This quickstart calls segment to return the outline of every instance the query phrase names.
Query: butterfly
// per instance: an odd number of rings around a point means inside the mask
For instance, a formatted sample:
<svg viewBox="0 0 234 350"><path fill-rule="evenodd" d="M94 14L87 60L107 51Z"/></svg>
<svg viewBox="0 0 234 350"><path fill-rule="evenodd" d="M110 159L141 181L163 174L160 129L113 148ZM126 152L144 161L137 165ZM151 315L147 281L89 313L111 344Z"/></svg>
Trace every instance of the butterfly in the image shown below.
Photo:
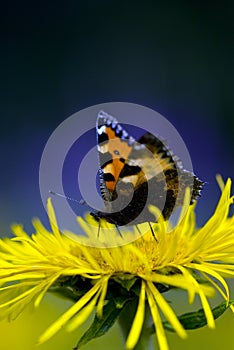
<svg viewBox="0 0 234 350"><path fill-rule="evenodd" d="M191 191L191 199L190 204L192 204L200 194L204 183L198 179L194 174L184 169L180 160L170 150L163 141L149 132L147 132L136 141L118 122L116 118L100 110L97 119L96 127L97 141L97 148L99 160L99 168L100 190L104 203L104 211L94 211L90 214L98 221L104 219L117 227L127 225L137 224L145 222L155 222L156 218L148 209L149 205L153 205L160 209L160 212L164 219L169 219L174 210L183 204L186 187L190 187Z"/></svg>

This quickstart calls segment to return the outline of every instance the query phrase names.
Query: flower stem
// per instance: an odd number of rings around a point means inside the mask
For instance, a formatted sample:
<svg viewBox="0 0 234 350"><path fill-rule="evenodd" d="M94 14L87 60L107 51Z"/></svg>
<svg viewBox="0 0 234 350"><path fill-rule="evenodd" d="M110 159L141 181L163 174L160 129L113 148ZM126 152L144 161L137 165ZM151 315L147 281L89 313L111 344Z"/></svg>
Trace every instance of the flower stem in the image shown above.
<svg viewBox="0 0 234 350"><path fill-rule="evenodd" d="M140 337L137 344L136 345L133 350L153 350L153 345L152 332L150 327L150 323L151 319L148 304L146 304L145 317L141 332ZM132 325L133 320L136 312L137 306L137 300L133 300L135 301L130 302L126 305L124 309L121 313L119 319L119 323L125 342L127 338Z"/></svg>

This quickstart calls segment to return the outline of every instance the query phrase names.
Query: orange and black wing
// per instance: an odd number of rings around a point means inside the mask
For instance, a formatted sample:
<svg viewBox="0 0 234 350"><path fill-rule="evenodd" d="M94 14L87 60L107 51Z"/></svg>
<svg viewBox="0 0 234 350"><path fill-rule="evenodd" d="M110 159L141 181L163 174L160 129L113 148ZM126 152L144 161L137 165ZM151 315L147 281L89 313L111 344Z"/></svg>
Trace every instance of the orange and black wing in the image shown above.
<svg viewBox="0 0 234 350"><path fill-rule="evenodd" d="M200 194L203 186L204 182L200 181L193 173L184 169L180 160L177 156L175 156L166 143L153 135L147 131L137 142L144 144L153 154L157 164L159 164L159 168L161 169L165 180L164 184L165 184L166 199L162 213L165 219L168 219L172 213L174 209L182 205L184 201L184 197L186 188L190 188L191 197L190 204L192 204ZM157 173L152 175L157 177ZM157 206L157 203L154 204Z"/></svg>
<svg viewBox="0 0 234 350"><path fill-rule="evenodd" d="M160 209L165 219L169 218L175 207L183 203L185 188L190 185L192 194L191 201L193 201L200 193L202 186L202 182L196 178L193 174L183 169L181 162L179 160L161 140L150 133L145 134L137 141L119 124L115 118L101 111L98 116L96 127L99 159L100 166L99 171L100 185L101 193L109 212L98 212L97 217L102 217L111 222L119 226L131 223L138 223L156 220L148 210L148 205L152 204Z"/></svg>

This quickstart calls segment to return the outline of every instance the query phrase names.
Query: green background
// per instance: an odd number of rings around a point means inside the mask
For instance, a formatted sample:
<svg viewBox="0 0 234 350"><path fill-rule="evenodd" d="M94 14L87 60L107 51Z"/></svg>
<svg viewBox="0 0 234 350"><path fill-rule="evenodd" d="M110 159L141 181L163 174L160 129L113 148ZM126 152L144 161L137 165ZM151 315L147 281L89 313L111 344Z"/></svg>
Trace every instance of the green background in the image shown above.
<svg viewBox="0 0 234 350"><path fill-rule="evenodd" d="M39 337L52 322L71 305L69 302L62 302L58 299L50 295L45 298L39 309L32 312L30 308L16 320L10 323L4 322L0 322L1 346L4 346L4 350L55 350L72 350L79 338L89 325L89 321L77 331L70 333L62 330L46 343L38 346L36 343ZM228 309L216 322L216 330L211 330L206 327L196 330L188 332L188 338L185 340L181 339L175 334L166 331L169 344L171 350L196 350L194 349L207 350L234 349L233 335L234 319L232 312ZM124 350L124 345L118 324L116 324L105 336L96 339L83 347L84 350ZM186 310L185 304L186 296L183 300L182 298L177 299L177 305L176 309Z"/></svg>

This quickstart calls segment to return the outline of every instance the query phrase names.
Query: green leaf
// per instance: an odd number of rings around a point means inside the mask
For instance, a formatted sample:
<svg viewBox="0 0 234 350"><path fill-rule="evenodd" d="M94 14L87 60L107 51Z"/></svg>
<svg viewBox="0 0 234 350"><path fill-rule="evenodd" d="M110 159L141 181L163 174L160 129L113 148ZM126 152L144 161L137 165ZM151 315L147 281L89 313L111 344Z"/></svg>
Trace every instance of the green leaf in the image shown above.
<svg viewBox="0 0 234 350"><path fill-rule="evenodd" d="M67 277L62 277L57 280L55 285L52 286L49 290L49 292L56 294L62 298L71 300L75 302L80 299L83 295L89 291L91 286L90 281L88 281L81 276L71 276Z"/></svg>
<svg viewBox="0 0 234 350"><path fill-rule="evenodd" d="M115 304L118 309L122 309L125 305L127 303L133 299L134 298L127 298L124 296L116 296L118 297L113 297L113 300Z"/></svg>
<svg viewBox="0 0 234 350"><path fill-rule="evenodd" d="M207 323L207 322L205 314L203 309L200 309L196 312L192 312L184 314L180 316L177 317L184 328L190 330L200 328L208 324ZM211 310L213 314L215 320L216 319L222 315L228 308L230 306L234 304L234 300L231 300L228 304L228 306L226 302L223 302ZM174 332L174 330L170 323L169 324L166 320L163 324L164 328L170 331Z"/></svg>
<svg viewBox="0 0 234 350"><path fill-rule="evenodd" d="M114 278L114 279L117 283L121 284L122 287L128 291L130 291L132 287L133 287L137 280L137 277L131 275L124 274L121 276L122 275L117 275L119 276Z"/></svg>
<svg viewBox="0 0 234 350"><path fill-rule="evenodd" d="M80 339L77 345L77 350L80 346L84 345L94 338L100 337L106 333L113 325L122 310L124 303L122 303L122 308L116 306L116 303L111 300L104 306L103 310L103 314L102 318L98 318L96 314L93 322L89 328L83 335Z"/></svg>

